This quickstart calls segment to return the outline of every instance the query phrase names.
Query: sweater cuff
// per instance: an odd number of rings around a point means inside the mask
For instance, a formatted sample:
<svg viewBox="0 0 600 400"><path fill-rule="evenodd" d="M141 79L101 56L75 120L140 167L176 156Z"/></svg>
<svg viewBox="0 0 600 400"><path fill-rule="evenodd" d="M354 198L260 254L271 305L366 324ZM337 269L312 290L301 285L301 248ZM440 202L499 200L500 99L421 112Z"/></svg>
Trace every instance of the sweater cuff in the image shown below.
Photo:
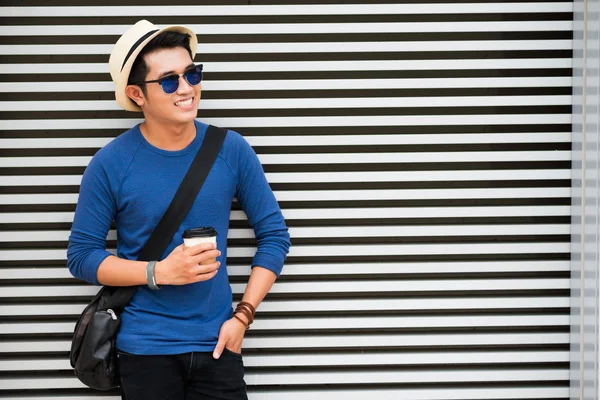
<svg viewBox="0 0 600 400"><path fill-rule="evenodd" d="M252 267L259 266L269 270L276 274L277 277L279 277L283 268L284 260L278 257L273 256L268 254L257 253L253 258Z"/></svg>
<svg viewBox="0 0 600 400"><path fill-rule="evenodd" d="M86 281L98 286L102 285L98 282L97 273L99 267L104 260L110 256L115 255L110 252L105 250L99 250L90 254L86 263L93 267L84 270L84 275L82 278Z"/></svg>

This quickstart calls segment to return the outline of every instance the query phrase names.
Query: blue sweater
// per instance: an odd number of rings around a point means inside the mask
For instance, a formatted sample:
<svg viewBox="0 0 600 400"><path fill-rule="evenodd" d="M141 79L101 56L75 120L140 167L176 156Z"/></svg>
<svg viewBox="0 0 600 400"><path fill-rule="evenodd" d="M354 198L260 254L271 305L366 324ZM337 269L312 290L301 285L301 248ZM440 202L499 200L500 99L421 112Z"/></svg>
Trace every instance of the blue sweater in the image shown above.
<svg viewBox="0 0 600 400"><path fill-rule="evenodd" d="M160 259L166 258L175 247L183 243L182 234L185 229L203 226L213 226L218 233L217 248L223 253L219 258L221 265L217 275L209 281L179 286L164 286L158 291L151 290L146 286L140 286L121 316L122 324L117 339L117 346L120 350L134 354L176 354L195 351L212 351L217 342L220 327L232 314L232 294L226 270L227 240L230 212L233 199L237 198L254 230L258 245L252 265L264 267L279 275L290 245L289 235L278 204L267 182L258 158L247 142L236 132L228 131L223 147L193 206ZM127 131L102 148L93 158L84 173L67 252L69 270L77 278L98 285L97 270L104 259L112 254L106 250L106 236L114 219L117 229L117 256L124 259L135 260L171 201L201 144L207 129L207 124L196 122L197 135L190 145L179 151L167 151L156 148L146 141L138 126Z"/></svg>

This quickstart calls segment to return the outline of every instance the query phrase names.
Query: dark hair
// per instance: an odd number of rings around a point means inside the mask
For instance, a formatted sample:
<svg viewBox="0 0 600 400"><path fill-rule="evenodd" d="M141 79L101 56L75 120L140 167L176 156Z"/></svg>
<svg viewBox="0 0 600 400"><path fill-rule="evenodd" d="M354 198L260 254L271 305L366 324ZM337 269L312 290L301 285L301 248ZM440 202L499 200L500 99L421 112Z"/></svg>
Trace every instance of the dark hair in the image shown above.
<svg viewBox="0 0 600 400"><path fill-rule="evenodd" d="M190 47L190 40L191 38L189 34L170 31L166 31L161 33L151 40L140 52L137 56L132 66L128 80L128 85L135 84L135 82L141 82L145 80L148 73L148 68L144 58L146 55L158 50L182 47L187 50L191 58L193 59L192 53ZM146 87L145 83L138 86L140 86L144 94L147 95Z"/></svg>

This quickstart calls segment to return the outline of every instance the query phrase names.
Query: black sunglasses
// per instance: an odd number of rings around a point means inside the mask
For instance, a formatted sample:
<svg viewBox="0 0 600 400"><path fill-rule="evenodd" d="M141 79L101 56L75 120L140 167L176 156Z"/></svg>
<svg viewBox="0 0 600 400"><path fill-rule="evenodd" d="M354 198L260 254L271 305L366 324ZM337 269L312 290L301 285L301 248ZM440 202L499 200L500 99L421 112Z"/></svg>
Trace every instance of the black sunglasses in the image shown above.
<svg viewBox="0 0 600 400"><path fill-rule="evenodd" d="M171 94L177 91L179 84L179 80L182 75L189 85L194 86L198 85L202 80L202 73L203 65L199 64L191 67L185 70L183 74L171 74L156 80L151 80L133 83L135 85L139 85L149 83L159 83L166 94Z"/></svg>

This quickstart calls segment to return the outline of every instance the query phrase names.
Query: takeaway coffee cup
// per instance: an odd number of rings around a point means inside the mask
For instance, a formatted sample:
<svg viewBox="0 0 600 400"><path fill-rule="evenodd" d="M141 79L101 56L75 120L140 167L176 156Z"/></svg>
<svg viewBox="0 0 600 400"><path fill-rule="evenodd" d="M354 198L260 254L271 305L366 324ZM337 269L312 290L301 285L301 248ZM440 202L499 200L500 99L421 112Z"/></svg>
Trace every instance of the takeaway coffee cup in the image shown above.
<svg viewBox="0 0 600 400"><path fill-rule="evenodd" d="M200 227L198 228L194 228L188 229L184 231L183 236L184 245L186 248L189 247L204 243L215 243L216 246L217 232L213 227ZM214 259L208 259L200 264L208 264L216 262L216 259L212 258Z"/></svg>

